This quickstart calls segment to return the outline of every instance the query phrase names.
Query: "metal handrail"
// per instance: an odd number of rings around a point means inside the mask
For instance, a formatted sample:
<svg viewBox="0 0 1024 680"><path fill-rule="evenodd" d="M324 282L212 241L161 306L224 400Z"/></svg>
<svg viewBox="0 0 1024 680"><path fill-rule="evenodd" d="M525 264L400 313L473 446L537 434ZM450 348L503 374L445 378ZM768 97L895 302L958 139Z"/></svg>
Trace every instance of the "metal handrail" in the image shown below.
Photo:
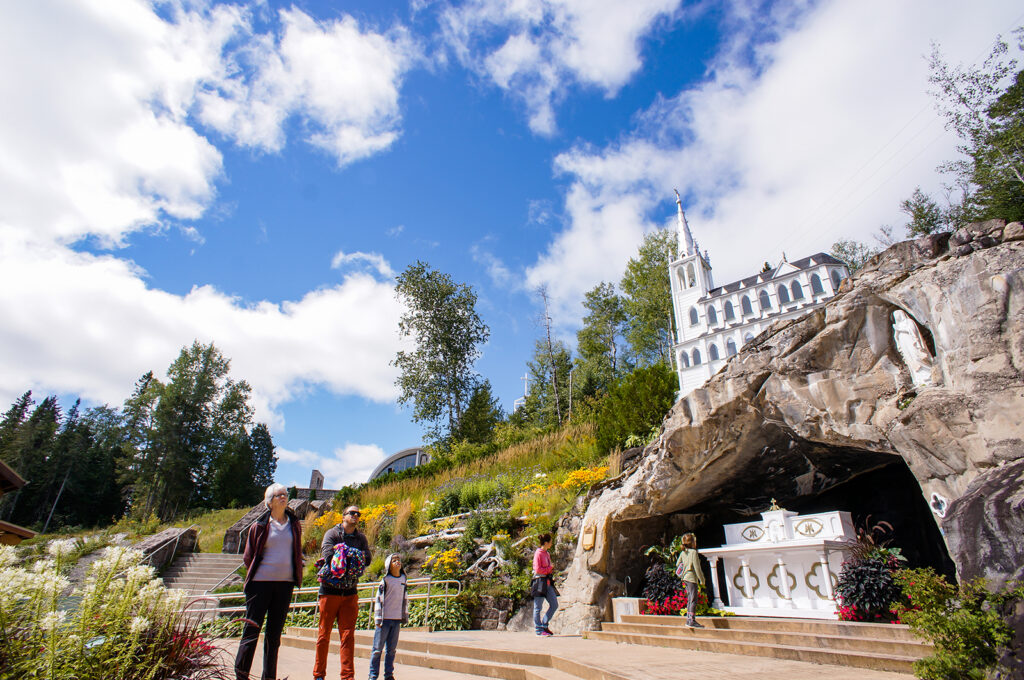
<svg viewBox="0 0 1024 680"><path fill-rule="evenodd" d="M427 577L407 579L407 588L426 586L428 591L417 593L409 593L407 597L411 600L426 600L426 612L429 616L430 598L450 599L459 596L462 591L462 583L456 579L446 579L438 580ZM319 586L293 589L292 600L288 610L315 607L319 605L315 599L309 602L295 602L295 596L315 594L319 592ZM224 593L209 593L191 599L189 603L216 601L218 605L222 599L245 598L244 591ZM358 605L375 603L379 582L357 584L357 592L369 590L373 591L372 595L367 597L359 597ZM218 615L225 613L236 613L245 612L246 607L226 607L204 608L201 613ZM432 587L444 585L444 593L432 593ZM455 584L458 588L453 592L449 592L450 584Z"/></svg>
<svg viewBox="0 0 1024 680"><path fill-rule="evenodd" d="M181 537L185 533L190 529L197 528L197 543L198 541L198 535L201 531L197 524L192 524L177 534L174 538L175 545L172 551L168 564L172 563L176 555L177 547ZM152 559L155 554L173 539L168 538L149 551L149 553L143 558L142 562L149 563L150 566L153 566Z"/></svg>

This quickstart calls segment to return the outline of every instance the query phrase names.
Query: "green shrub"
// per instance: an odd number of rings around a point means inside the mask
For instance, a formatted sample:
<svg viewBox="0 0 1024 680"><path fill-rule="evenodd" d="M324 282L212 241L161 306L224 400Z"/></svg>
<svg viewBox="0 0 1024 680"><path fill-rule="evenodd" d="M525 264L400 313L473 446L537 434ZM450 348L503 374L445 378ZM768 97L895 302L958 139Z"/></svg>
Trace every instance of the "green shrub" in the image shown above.
<svg viewBox="0 0 1024 680"><path fill-rule="evenodd" d="M613 384L598 407L597 420L597 444L600 451L605 452L622 445L631 434L645 439L653 428L657 428L675 401L675 393L678 388L678 379L671 367L661 363L636 369Z"/></svg>
<svg viewBox="0 0 1024 680"><path fill-rule="evenodd" d="M471 616L466 606L453 598L443 599L439 598L435 600L431 599L429 617L425 617L426 607L424 600L415 600L410 605L410 626L432 626L433 630L442 631L449 631L468 630L471 624Z"/></svg>
<svg viewBox="0 0 1024 680"><path fill-rule="evenodd" d="M309 628L315 628L318 626L319 616L317 607L307 607L303 608L295 609L290 610L285 622L285 626Z"/></svg>
<svg viewBox="0 0 1024 680"><path fill-rule="evenodd" d="M989 591L983 578L953 586L930 568L900 570L894 576L906 596L906 604L896 607L901 621L934 645L934 654L914 663L914 674L926 680L972 680L988 676L997 667L1002 649L1013 640L1013 631L1002 618L1001 610L1024 599L1024 584L1012 584L997 593Z"/></svg>

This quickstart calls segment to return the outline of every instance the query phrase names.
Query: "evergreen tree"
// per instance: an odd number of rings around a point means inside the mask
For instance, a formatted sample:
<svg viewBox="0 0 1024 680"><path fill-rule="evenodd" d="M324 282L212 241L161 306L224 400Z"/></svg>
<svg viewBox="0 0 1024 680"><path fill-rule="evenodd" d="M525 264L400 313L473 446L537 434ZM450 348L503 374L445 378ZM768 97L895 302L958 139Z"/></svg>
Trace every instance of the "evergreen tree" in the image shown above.
<svg viewBox="0 0 1024 680"><path fill-rule="evenodd" d="M51 460L61 417L60 407L55 396L49 396L38 404L13 437L8 464L28 483L19 490L5 495L0 501L3 507L0 514L13 523L27 525L35 521L37 517L37 506L47 490L47 476L48 464Z"/></svg>
<svg viewBox="0 0 1024 680"><path fill-rule="evenodd" d="M4 413L3 418L0 422L0 460L11 465L13 453L13 447L18 431L26 419L29 411L34 403L31 397L31 389L16 400L8 411Z"/></svg>
<svg viewBox="0 0 1024 680"><path fill-rule="evenodd" d="M552 346L553 351L549 353L547 341L543 339L537 339L533 356L527 364L530 377L530 394L521 408L517 410L512 422L518 424L527 423L544 428L556 428L560 423L558 417L553 383L550 377L552 365L559 383L567 386L569 381L569 373L572 367L572 355L567 346L561 341L553 341Z"/></svg>
<svg viewBox="0 0 1024 680"><path fill-rule="evenodd" d="M260 423L252 428L249 437L249 444L252 451L252 479L256 497L254 503L262 497L266 487L274 482L278 459L275 450L275 446L268 428L265 424Z"/></svg>
<svg viewBox="0 0 1024 680"><path fill-rule="evenodd" d="M487 379L476 386L456 429L452 434L452 441L464 441L476 444L485 444L492 441L495 426L503 419L504 415L497 398L492 396L491 385Z"/></svg>
<svg viewBox="0 0 1024 680"><path fill-rule="evenodd" d="M657 363L650 366L638 368L631 373L624 376L610 389L608 395L600 404L597 417L597 445L604 450L623 445L630 434L646 439L652 429L662 421L674 403L678 382L675 372L665 363Z"/></svg>
<svg viewBox="0 0 1024 680"><path fill-rule="evenodd" d="M910 219L906 226L909 236L917 236L929 234L944 230L946 223L945 215L939 206L932 198L917 187L909 198L901 202L900 207L901 211L908 215Z"/></svg>

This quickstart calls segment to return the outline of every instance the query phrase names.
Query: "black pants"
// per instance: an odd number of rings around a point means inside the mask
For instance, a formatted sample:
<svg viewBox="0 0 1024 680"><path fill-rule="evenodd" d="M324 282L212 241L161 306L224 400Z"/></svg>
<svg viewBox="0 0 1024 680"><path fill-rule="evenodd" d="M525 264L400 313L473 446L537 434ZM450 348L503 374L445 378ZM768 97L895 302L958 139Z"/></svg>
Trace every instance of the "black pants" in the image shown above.
<svg viewBox="0 0 1024 680"><path fill-rule="evenodd" d="M249 680L249 674L260 632L265 618L267 623L264 639L263 680L276 680L278 650L294 587L293 582L275 581L252 581L244 589L246 597L246 621L235 661L236 680Z"/></svg>

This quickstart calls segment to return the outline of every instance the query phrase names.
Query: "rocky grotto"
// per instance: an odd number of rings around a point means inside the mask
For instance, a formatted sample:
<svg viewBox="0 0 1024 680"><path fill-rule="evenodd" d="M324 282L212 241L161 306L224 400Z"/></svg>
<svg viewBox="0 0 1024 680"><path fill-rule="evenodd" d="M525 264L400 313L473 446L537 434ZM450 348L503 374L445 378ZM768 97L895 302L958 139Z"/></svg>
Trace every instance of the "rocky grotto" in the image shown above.
<svg viewBox="0 0 1024 680"><path fill-rule="evenodd" d="M1024 227L996 220L896 244L868 262L827 305L797 320L777 323L743 348L706 385L677 402L664 420L661 435L615 477L592 491L576 532L578 538L562 589L562 608L552 627L567 633L596 628L608 616L611 596L635 595L646 564L639 550L685 530L696 531L703 547L721 543L721 525L759 514L773 498L787 508L806 512L847 509L862 521L883 516L894 525L894 545L903 546L912 560L964 578L984 575L997 585L1024 575Z"/></svg>

